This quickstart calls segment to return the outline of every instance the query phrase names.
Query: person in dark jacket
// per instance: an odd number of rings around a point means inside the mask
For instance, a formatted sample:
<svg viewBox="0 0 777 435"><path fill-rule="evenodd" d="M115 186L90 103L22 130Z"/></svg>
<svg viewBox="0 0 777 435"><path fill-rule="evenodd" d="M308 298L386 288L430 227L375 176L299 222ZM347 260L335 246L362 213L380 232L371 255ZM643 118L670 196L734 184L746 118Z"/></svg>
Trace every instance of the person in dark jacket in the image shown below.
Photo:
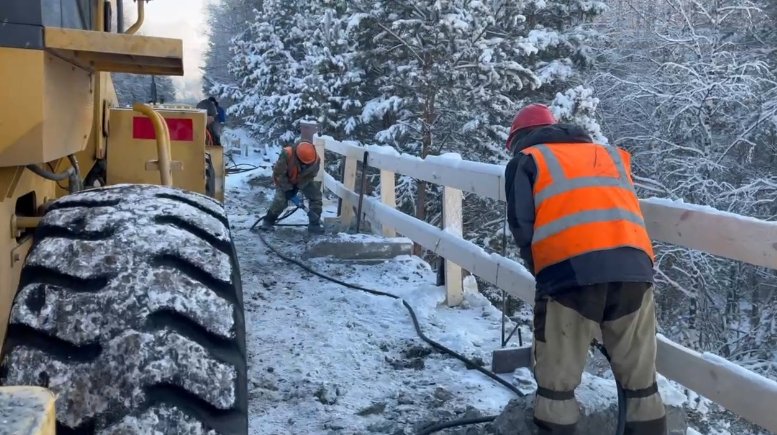
<svg viewBox="0 0 777 435"><path fill-rule="evenodd" d="M211 145L221 146L221 124L217 123L218 111L217 105L215 102L215 98L212 97L202 100L197 104L196 108L205 110L207 115L206 122L206 129L212 139Z"/></svg>
<svg viewBox="0 0 777 435"><path fill-rule="evenodd" d="M226 120L226 115L225 110L214 97L210 96L209 99L215 106L217 111L217 114L216 121L221 124L225 124Z"/></svg>
<svg viewBox="0 0 777 435"><path fill-rule="evenodd" d="M506 146L514 154L505 171L505 190L508 203L508 223L525 265L536 278L536 293L534 319L534 372L538 385L533 419L541 434L572 434L580 414L573 391L580 383L589 345L599 327L615 375L624 388L627 401L626 434L663 435L666 431L665 409L656 384L656 324L653 294L653 251L633 186L629 154L623 149L595 144L586 131L575 125L559 124L546 106L533 103L520 110L514 119Z"/></svg>

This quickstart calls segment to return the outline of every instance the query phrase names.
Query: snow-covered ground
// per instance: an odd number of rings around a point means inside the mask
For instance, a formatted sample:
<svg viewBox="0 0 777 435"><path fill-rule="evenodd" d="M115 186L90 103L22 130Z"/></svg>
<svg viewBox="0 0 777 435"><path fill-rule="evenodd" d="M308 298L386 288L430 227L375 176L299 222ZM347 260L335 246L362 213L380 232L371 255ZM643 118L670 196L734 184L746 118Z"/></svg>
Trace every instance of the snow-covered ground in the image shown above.
<svg viewBox="0 0 777 435"><path fill-rule="evenodd" d="M263 214L272 196L269 178L269 162L237 157L237 161L263 165L260 170L229 176L227 186L227 209L241 265L245 302L249 356L250 429L252 434L377 433L412 433L418 423L463 417L470 407L484 414L496 414L507 404L513 393L458 361L434 351L417 337L407 312L399 301L351 290L311 275L273 255L248 228ZM450 309L444 306L444 289L435 286L436 276L428 265L416 257L404 256L381 264L363 265L328 262L324 259L312 259L310 264L318 270L344 280L399 295L413 305L425 334L470 357L490 361L490 352L500 345L500 312L479 294L469 294L463 308ZM309 236L303 228L277 228L267 239L288 255L300 257ZM307 223L304 213L298 212L285 223ZM336 202L326 203L324 216L335 216Z"/></svg>
<svg viewBox="0 0 777 435"><path fill-rule="evenodd" d="M249 227L264 213L273 195L269 169L279 150L270 150L267 157L252 149L248 156L235 156L236 162L260 165L258 170L228 176L226 205L241 267L245 303L249 360L249 410L250 434L346 434L367 433L414 434L420 425L466 417L498 414L513 396L512 392L456 360L433 350L416 335L407 311L398 300L352 290L314 276L272 254ZM413 305L425 334L467 357L489 363L491 352L500 346L500 312L477 292L467 294L463 306L451 309L444 305L444 289L435 286L436 275L429 265L416 257L404 256L378 264L365 265L313 259L308 263L317 270L339 279L398 295ZM267 240L290 257L301 258L310 237L333 237L308 235L305 227L284 227L267 234ZM707 422L712 404L688 391L684 394L663 378L658 385L666 402L681 405L696 414L694 420ZM577 396L583 401L615 400L611 372L596 370L593 363L591 372L609 379L586 375ZM325 201L324 217L336 215L337 202ZM283 223L307 223L305 213L297 212ZM708 428L708 434L729 434L723 427L719 429ZM522 335L528 344L531 334L525 328ZM520 388L527 384L506 375ZM529 371L516 371L529 378Z"/></svg>

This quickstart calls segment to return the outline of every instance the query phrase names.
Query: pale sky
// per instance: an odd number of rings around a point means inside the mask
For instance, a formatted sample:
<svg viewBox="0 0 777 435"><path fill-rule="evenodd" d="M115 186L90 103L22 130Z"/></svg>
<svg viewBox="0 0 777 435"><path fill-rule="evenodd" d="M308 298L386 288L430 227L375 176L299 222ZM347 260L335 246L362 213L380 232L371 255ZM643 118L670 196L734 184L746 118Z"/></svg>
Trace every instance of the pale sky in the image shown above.
<svg viewBox="0 0 777 435"><path fill-rule="evenodd" d="M184 77L173 77L179 98L188 99L202 99L202 73L200 69L204 64L204 53L207 47L206 5L210 3L217 3L221 0L153 0L146 4L145 20L141 31L144 35L164 37L179 39L183 40L184 58ZM126 27L132 24L133 13L127 20ZM134 7L135 3L131 1L124 1L128 4Z"/></svg>

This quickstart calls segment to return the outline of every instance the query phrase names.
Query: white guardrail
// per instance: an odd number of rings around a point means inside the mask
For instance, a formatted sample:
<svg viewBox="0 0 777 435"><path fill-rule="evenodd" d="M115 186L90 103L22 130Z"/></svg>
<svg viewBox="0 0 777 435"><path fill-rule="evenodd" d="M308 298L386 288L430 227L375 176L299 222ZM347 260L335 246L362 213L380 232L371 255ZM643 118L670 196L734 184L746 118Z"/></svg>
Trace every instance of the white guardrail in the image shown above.
<svg viewBox="0 0 777 435"><path fill-rule="evenodd" d="M401 155L389 147L363 147L337 141L327 136L316 139L316 144L323 159L324 149L345 157L344 179L342 183L322 171L318 178L323 180L324 186L343 200L340 218L346 226L354 217L354 205L358 203L358 194L354 192L357 164L368 151L367 166L380 169L381 200L368 196L363 197L362 211L367 220L389 237L399 233L446 259L446 285L449 305L458 304L461 299L461 268L504 290L512 296L533 305L535 284L533 276L520 264L502 256L485 252L482 248L462 238L462 221L461 216L462 190L504 202L504 166L433 156L423 159L408 155ZM640 200L648 231L653 239L768 268L777 269L777 222L769 222L704 207L651 198ZM777 433L777 383L713 354L695 352L658 334L657 368L660 373L765 429ZM443 230L396 210L394 185L396 173L444 186Z"/></svg>

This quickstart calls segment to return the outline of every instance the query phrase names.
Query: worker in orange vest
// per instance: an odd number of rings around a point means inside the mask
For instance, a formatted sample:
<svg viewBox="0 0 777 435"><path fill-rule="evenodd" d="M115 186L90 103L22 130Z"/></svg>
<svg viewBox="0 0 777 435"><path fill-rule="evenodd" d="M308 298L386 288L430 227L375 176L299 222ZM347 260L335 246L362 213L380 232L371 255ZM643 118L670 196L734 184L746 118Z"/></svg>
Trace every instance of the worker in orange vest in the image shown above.
<svg viewBox="0 0 777 435"><path fill-rule="evenodd" d="M313 144L313 136L317 130L317 126L314 122L302 121L300 125L301 137L295 144L284 147L273 168L273 179L276 186L276 193L260 228L266 230L272 228L279 216L287 206L289 201L298 202L297 195L300 191L309 201L308 217L309 221L309 231L313 233L323 233L320 219L322 211L322 198L321 183L314 180L320 169L320 159Z"/></svg>
<svg viewBox="0 0 777 435"><path fill-rule="evenodd" d="M582 128L557 122L547 106L532 103L519 111L513 120L506 146L513 156L506 168L505 181L509 226L526 266L537 280L534 313L534 374L538 385L534 410L534 422L541 434L573 434L580 412L573 392L580 383L589 347L597 327L601 330L604 347L609 355L614 375L624 389L627 406L625 434L653 435L666 433L666 413L656 382L656 320L653 290L653 249L633 186L629 153L619 148L596 144Z"/></svg>

